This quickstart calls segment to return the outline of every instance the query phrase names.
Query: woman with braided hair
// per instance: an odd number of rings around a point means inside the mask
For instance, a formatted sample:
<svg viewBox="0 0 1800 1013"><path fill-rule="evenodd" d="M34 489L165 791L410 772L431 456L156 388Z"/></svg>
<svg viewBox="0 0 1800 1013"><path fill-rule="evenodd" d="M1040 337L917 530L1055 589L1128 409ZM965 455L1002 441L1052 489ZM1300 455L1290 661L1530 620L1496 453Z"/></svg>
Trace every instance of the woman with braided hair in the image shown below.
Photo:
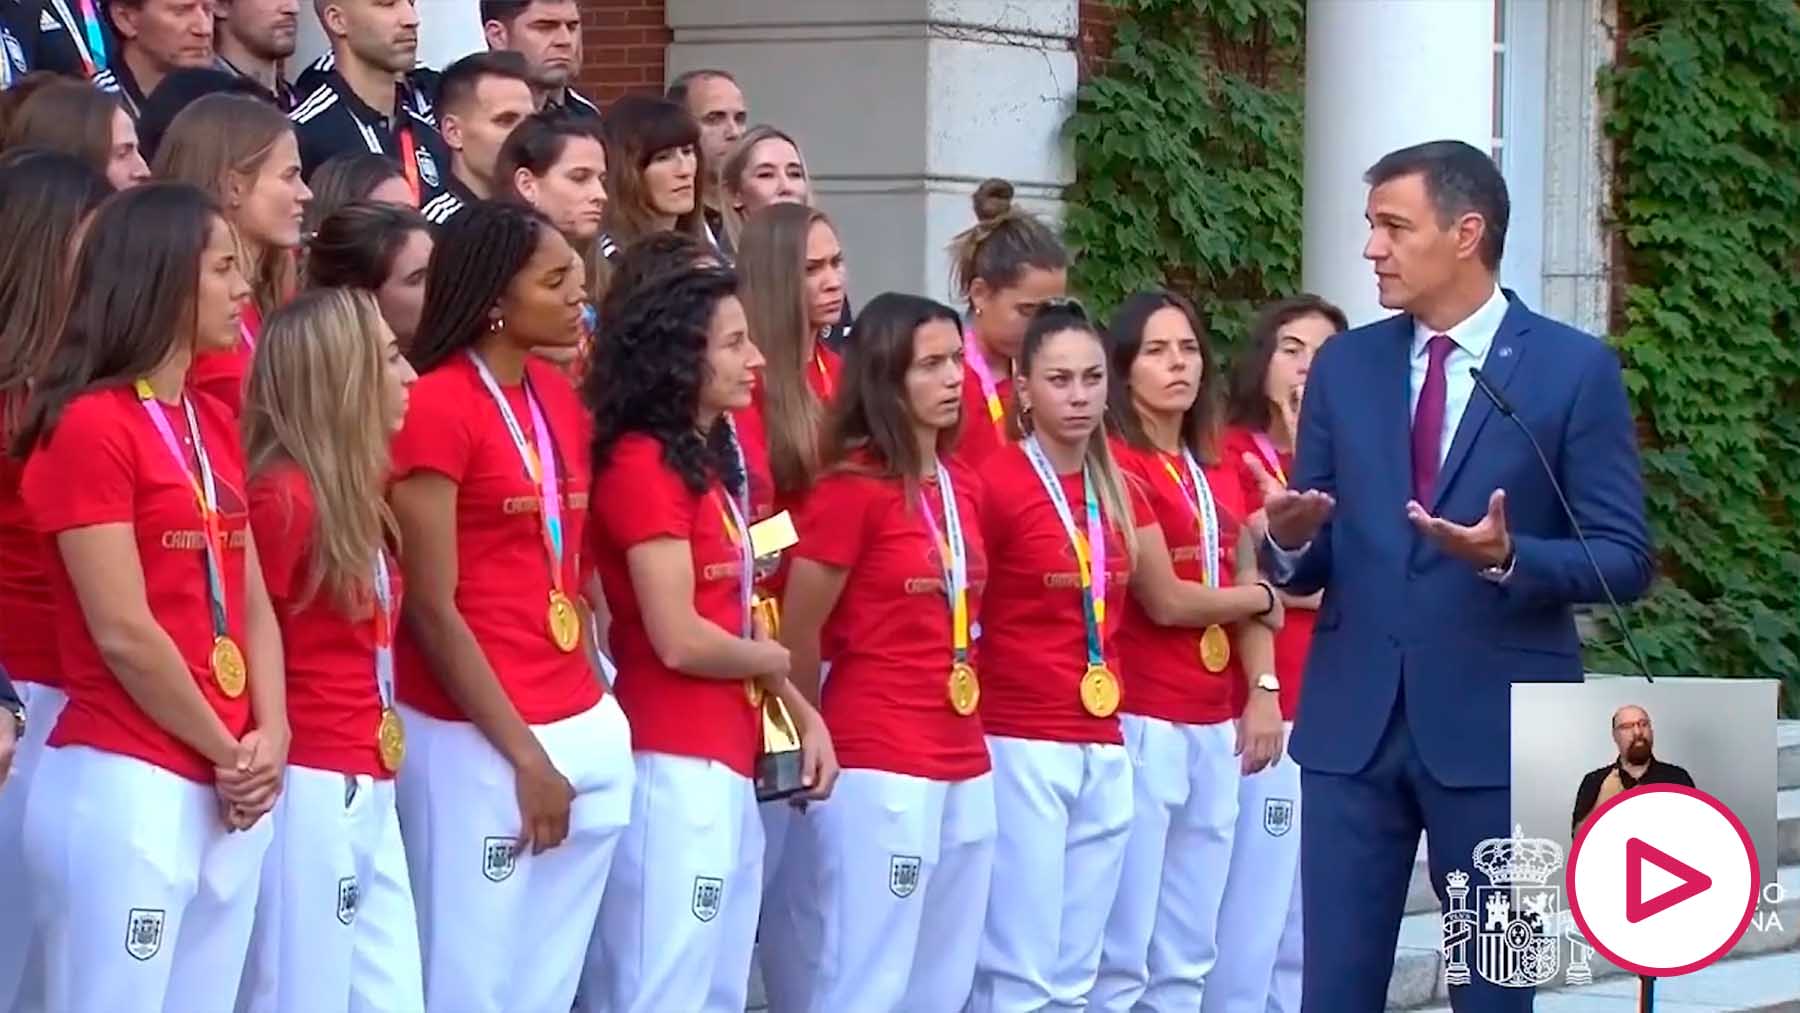
<svg viewBox="0 0 1800 1013"><path fill-rule="evenodd" d="M418 908L427 1007L471 1011L568 1009L631 798L630 730L582 648L588 616L579 601L589 480L589 423L569 382L533 351L575 344L584 302L580 260L563 235L535 210L481 201L456 216L441 232L428 267L428 301L409 355L420 375L393 451L392 505L401 533L405 599L397 655L398 708L409 742L397 799Z"/></svg>
<svg viewBox="0 0 1800 1013"><path fill-rule="evenodd" d="M750 601L754 570L745 482L724 416L748 405L762 355L750 339L734 276L723 269L694 269L651 279L630 294L604 328L585 392L595 420L592 551L612 614L611 642L620 702L633 722L636 780L630 825L623 837L587 965L584 1011L743 1010L762 887L763 832L752 775L762 745L762 696L775 693L793 715L803 750L802 775L814 798L828 793L837 774L835 757L821 717L788 680L789 653L752 619Z"/></svg>

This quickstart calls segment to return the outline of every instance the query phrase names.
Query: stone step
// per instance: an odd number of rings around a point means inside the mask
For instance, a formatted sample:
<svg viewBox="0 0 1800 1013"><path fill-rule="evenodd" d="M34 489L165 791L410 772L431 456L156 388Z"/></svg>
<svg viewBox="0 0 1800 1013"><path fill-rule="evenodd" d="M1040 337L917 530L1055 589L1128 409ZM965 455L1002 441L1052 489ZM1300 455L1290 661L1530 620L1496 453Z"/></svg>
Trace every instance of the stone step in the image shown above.
<svg viewBox="0 0 1800 1013"><path fill-rule="evenodd" d="M1403 920L1388 995L1389 1010L1409 1010L1447 1002L1447 993L1442 980L1441 917L1437 911L1409 915ZM1781 997L1800 1001L1800 863L1782 868L1778 874L1782 902L1760 932L1755 922L1723 964L1736 965L1751 957L1774 953L1791 971L1789 981L1790 992ZM1629 974L1595 953L1590 962L1595 983L1622 977L1629 979ZM1549 1011L1548 996L1561 991L1559 981L1538 991L1547 998L1539 1001L1537 1009ZM1664 996L1659 986L1659 1003Z"/></svg>
<svg viewBox="0 0 1800 1013"><path fill-rule="evenodd" d="M1724 961L1680 978L1658 980L1655 993L1656 1007L1669 1013L1778 1013L1789 1013L1800 1008L1800 954L1782 953ZM1638 1013L1638 981L1631 977L1620 977L1581 987L1540 994L1534 1004L1535 1013ZM1424 1008L1419 1013L1453 1013L1448 1003Z"/></svg>

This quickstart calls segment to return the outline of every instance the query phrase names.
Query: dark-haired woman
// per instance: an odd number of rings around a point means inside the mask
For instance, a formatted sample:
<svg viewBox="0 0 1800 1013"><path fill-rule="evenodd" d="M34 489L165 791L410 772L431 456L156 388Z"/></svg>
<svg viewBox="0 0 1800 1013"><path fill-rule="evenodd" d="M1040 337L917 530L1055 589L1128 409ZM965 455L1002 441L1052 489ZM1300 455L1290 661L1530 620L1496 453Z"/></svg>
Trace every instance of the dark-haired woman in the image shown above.
<svg viewBox="0 0 1800 1013"><path fill-rule="evenodd" d="M1284 752L1270 768L1241 778L1238 796L1239 819L1221 908L1217 965L1207 980L1203 1008L1209 1012L1299 1009L1299 970L1280 955L1298 950L1300 926L1299 846L1301 806L1299 768ZM1231 380L1229 425L1222 440L1222 463L1238 470L1238 479L1246 491L1259 488L1244 457L1251 454L1271 474L1285 478L1291 468L1301 394L1314 357L1328 338L1348 328L1343 311L1315 295L1301 295L1265 307L1253 325L1249 347L1236 364ZM1303 671L1317 615L1318 597L1294 598L1283 595L1287 618L1275 638L1274 659L1284 733L1291 736Z"/></svg>
<svg viewBox="0 0 1800 1013"><path fill-rule="evenodd" d="M406 594L398 653L398 694L409 756L398 782L402 824L419 913L427 1007L435 1010L567 1010L631 796L630 732L618 705L604 691L583 650L582 551L589 488L588 421L569 383L532 351L578 341L583 294L580 258L547 219L525 207L481 201L444 226L430 260L427 307L409 354L420 374L394 451L393 509L400 525Z"/></svg>
<svg viewBox="0 0 1800 1013"><path fill-rule="evenodd" d="M989 567L982 536L980 480L973 470L951 458L961 411L961 324L953 310L926 299L889 293L877 297L859 314L834 427L824 436L824 472L807 497L784 599L783 641L791 648L793 680L821 704L844 770L831 799L808 813L795 833L811 874L792 886L817 908L819 937L810 994L789 1005L815 1010L960 1010L968 1000L985 913L995 831L991 767L977 710L981 688L970 648ZM820 689L824 642L836 644L830 680Z"/></svg>
<svg viewBox="0 0 1800 1013"><path fill-rule="evenodd" d="M362 202L347 205L321 222L308 244L305 265L305 283L312 288L354 288L374 294L382 316L404 351L415 337L424 304L426 275L434 243L432 229L421 214L407 207L390 203Z"/></svg>
<svg viewBox="0 0 1800 1013"><path fill-rule="evenodd" d="M703 203L699 198L699 181L706 178L698 124L682 105L660 97L629 95L614 102L603 119L603 133L610 160L606 184L608 199L598 248L604 261L610 261L620 250L644 236L659 231L682 231L717 247L705 221ZM611 275L607 264L601 262L599 295L603 295Z"/></svg>
<svg viewBox="0 0 1800 1013"><path fill-rule="evenodd" d="M976 467L1011 442L1017 427L1011 407L1016 388L1014 368L1028 324L1039 307L1066 294L1068 255L1055 233L1034 215L1012 207L1013 187L1006 180L988 179L978 187L972 198L978 223L957 236L951 246L954 288L968 304L970 315L965 333L965 357L968 374L963 393L965 410L959 457Z"/></svg>
<svg viewBox="0 0 1800 1013"><path fill-rule="evenodd" d="M242 1007L248 1011L373 1009L416 1010L423 1007L415 914L397 817L393 779L405 754L404 732L394 710L393 640L402 598L402 581L389 548L396 530L383 496L389 469L389 442L401 424L413 373L369 294L340 289L307 292L271 316L250 375L243 420L249 466L251 526L264 548L261 566L283 633L292 740L273 842L265 862Z"/></svg>
<svg viewBox="0 0 1800 1013"><path fill-rule="evenodd" d="M157 151L155 167L159 178L189 183L211 193L219 203L235 236L239 259L252 285L252 299L244 307L241 339L234 348L208 353L196 360L189 382L237 411L241 407L245 377L263 319L291 297L296 287L297 255L302 239L302 220L312 193L301 177L301 163L294 125L270 104L247 96L219 94L203 97L177 115Z"/></svg>
<svg viewBox="0 0 1800 1013"><path fill-rule="evenodd" d="M61 1010L210 1009L235 992L247 949L259 875L287 741L281 642L248 527L244 465L232 412L186 383L193 356L234 343L247 290L229 227L211 199L191 186L150 184L112 198L97 211L82 243L71 287L76 297L56 349L34 384L15 450L29 449L22 494L37 528L54 543L49 590L68 698L35 773L26 814L26 856L46 950L47 1007Z"/></svg>
<svg viewBox="0 0 1800 1013"><path fill-rule="evenodd" d="M0 794L0 869L20 869L26 797L38 756L66 700L57 652L54 612L44 593L48 583L46 549L20 497L22 462L8 451L24 414L31 383L51 354L68 297L68 269L73 243L83 221L113 189L99 171L72 156L54 152L26 150L0 157L0 235L12 237L0 250L0 616L0 668L9 674L28 715L25 737L17 743L10 776ZM32 933L28 876L0 876L0 910L25 913L20 917L0 920L0 1010L12 1009L32 950L34 964L42 955Z"/></svg>
<svg viewBox="0 0 1800 1013"><path fill-rule="evenodd" d="M762 357L748 334L733 275L723 270L694 270L651 280L627 297L617 318L606 322L586 391L596 421L593 553L612 615L611 638L620 701L631 718L636 774L630 825L623 838L589 957L583 1009L617 1012L679 1010L737 1011L743 1009L762 887L763 832L753 778L762 742L762 694L775 694L789 707L803 743L803 775L816 796L829 791L837 769L823 721L788 680L789 652L751 620L751 599L756 567L743 481L724 416L748 405Z"/></svg>
<svg viewBox="0 0 1800 1013"><path fill-rule="evenodd" d="M308 179L314 196L306 208L304 230L309 236L318 231L322 222L342 208L353 203L378 203L416 210L413 194L399 163L390 156L364 151L353 151L335 156L321 164Z"/></svg>
<svg viewBox="0 0 1800 1013"><path fill-rule="evenodd" d="M497 157L496 179L503 194L542 212L587 261L589 291L597 299L602 293L595 286L594 261L603 259L596 248L607 203L607 153L593 123L553 113L538 113L522 121L508 134Z"/></svg>
<svg viewBox="0 0 1800 1013"><path fill-rule="evenodd" d="M970 1009L979 1012L1079 1007L1095 983L1105 922L1117 889L1132 812L1132 773L1116 714L1125 689L1116 637L1133 562L1136 509L1101 430L1109 380L1103 339L1078 306L1053 302L1033 315L1019 349L1019 408L1027 438L991 456L981 468L985 483L981 523L990 565L977 658L981 717L993 763L997 837L991 890Z"/></svg>
<svg viewBox="0 0 1800 1013"><path fill-rule="evenodd" d="M1169 292L1144 292L1126 299L1110 327L1114 456L1148 508L1137 516L1137 563L1117 642L1130 682L1120 710L1125 746L1134 770L1134 812L1118 891L1108 918L1099 975L1090 1002L1104 1010L1196 1008L1218 951L1220 899L1232 851L1240 774L1263 770L1281 753L1281 726L1274 679L1272 629L1280 625L1282 609L1270 585L1253 582L1253 553L1236 551L1247 510L1235 467L1218 453L1217 369L1192 304Z"/></svg>
<svg viewBox="0 0 1800 1013"><path fill-rule="evenodd" d="M33 148L57 151L75 156L102 173L117 191L147 182L151 177L134 122L117 97L81 82L58 81L39 88L22 103L7 128L5 143L7 150Z"/></svg>

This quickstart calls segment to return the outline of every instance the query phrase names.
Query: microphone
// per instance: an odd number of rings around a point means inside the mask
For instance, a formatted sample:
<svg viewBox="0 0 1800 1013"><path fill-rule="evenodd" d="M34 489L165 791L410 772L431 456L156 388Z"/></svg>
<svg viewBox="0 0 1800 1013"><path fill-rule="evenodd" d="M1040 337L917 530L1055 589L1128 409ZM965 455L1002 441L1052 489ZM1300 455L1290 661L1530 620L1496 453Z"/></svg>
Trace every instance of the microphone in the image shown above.
<svg viewBox="0 0 1800 1013"><path fill-rule="evenodd" d="M1531 431L1517 415L1513 407L1488 379L1479 367L1470 367L1469 374L1480 391L1500 413L1512 422L1530 443L1567 519L1597 579L1634 662L1647 683L1654 683L1654 678L1638 647L1626 617L1591 549L1589 542L1541 446Z"/></svg>

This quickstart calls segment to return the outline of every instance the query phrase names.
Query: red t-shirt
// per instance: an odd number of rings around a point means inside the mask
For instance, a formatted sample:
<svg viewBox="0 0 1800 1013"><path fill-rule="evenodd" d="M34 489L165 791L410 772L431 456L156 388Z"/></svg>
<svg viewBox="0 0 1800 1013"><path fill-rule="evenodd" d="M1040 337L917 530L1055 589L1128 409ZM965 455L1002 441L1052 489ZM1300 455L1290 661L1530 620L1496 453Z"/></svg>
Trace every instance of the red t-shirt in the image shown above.
<svg viewBox="0 0 1800 1013"><path fill-rule="evenodd" d="M592 555L612 614L609 639L617 674L614 690L631 724L633 750L713 759L750 778L761 747L760 715L748 700L743 680L692 676L663 666L650 640L626 560L627 549L655 539L672 537L689 543L694 573L694 607L699 616L734 635L742 634L741 555L726 529L725 491L716 483L704 494L694 494L664 461L661 443L646 434L624 435L596 478L590 534Z"/></svg>
<svg viewBox="0 0 1800 1013"><path fill-rule="evenodd" d="M1048 493L1044 490L1022 446L1014 444L991 456L981 468L985 483L981 518L989 569L977 663L982 689L981 714L985 732L990 735L1085 743L1121 743L1118 717L1096 718L1083 709L1079 689L1088 662L1079 573L1075 552ZM1131 570L1121 530L1108 518L1106 609L1103 646L1106 662L1121 683L1124 699L1130 699L1132 685L1118 654L1117 634ZM1084 481L1080 473L1060 477L1076 528L1085 534Z"/></svg>
<svg viewBox="0 0 1800 1013"><path fill-rule="evenodd" d="M69 404L47 443L33 451L25 467L22 488L25 503L46 543L50 598L69 703L48 740L52 746L82 745L143 760L195 781L212 782L214 764L156 724L133 701L100 654L53 538L62 531L113 523L132 525L151 614L175 643L201 693L236 738L252 727L250 692L226 699L211 673L210 660L214 639L205 557L206 534L192 484L168 450L131 388L123 385L80 395ZM204 393L191 395L202 439L212 466L226 547L221 559L228 634L244 649L245 569L248 526L243 460L233 415ZM152 402L190 456L189 467L199 480L183 410ZM252 669L251 681L264 676Z"/></svg>
<svg viewBox="0 0 1800 1013"><path fill-rule="evenodd" d="M230 349L202 352L196 356L189 372L187 382L190 388L207 393L227 406L235 417L241 416L247 378L252 360L255 341L260 337L262 326L261 313L252 299L244 307L239 341Z"/></svg>
<svg viewBox="0 0 1800 1013"><path fill-rule="evenodd" d="M1282 714L1285 720L1293 720L1297 711L1306 658L1309 652L1317 617L1317 610L1291 607L1284 610L1284 623L1275 640L1276 672L1281 684L1279 695ZM1230 465L1240 485L1248 514L1262 508L1256 478L1242 459L1245 453L1255 454L1262 460L1251 431L1240 427L1230 427L1222 434L1222 463ZM1291 474L1293 463L1292 452L1277 452L1282 476Z"/></svg>
<svg viewBox="0 0 1800 1013"><path fill-rule="evenodd" d="M62 683L55 630L54 612L47 593L48 583L46 545L33 524L19 488L25 466L0 450L0 617L0 663L14 680L59 687ZM7 400L0 396L0 413L4 412Z"/></svg>
<svg viewBox="0 0 1800 1013"><path fill-rule="evenodd" d="M1118 648L1132 679L1131 690L1121 708L1128 712L1184 724L1209 724L1227 720L1241 712L1243 675L1234 636L1230 660L1222 672L1209 672L1201 661L1199 645L1203 629L1155 625L1133 595L1125 606ZM1191 478L1181 457L1168 457L1153 449L1139 450L1115 438L1111 448L1128 482L1141 490L1150 510L1136 518L1139 527L1158 524L1168 548L1177 578L1202 583L1205 569ZM1220 549L1219 586L1233 585L1236 540L1244 510L1235 470L1219 465L1202 465L1202 472L1214 497L1219 530L1213 533ZM1180 486L1164 465L1165 460L1179 478Z"/></svg>
<svg viewBox="0 0 1800 1013"><path fill-rule="evenodd" d="M970 779L991 769L979 714L960 716L949 706L948 681L954 660L952 619L944 583L944 559L918 506L906 504L901 480L839 470L819 479L797 521L801 540L793 551L796 556L850 571L842 594L828 620L825 641L837 646L820 703L840 762L846 768L868 768L944 781ZM979 606L987 579L987 560L981 537L980 482L971 469L952 462L950 472L966 549L971 628L979 619ZM935 479L921 486L921 497L947 539L940 494Z"/></svg>
<svg viewBox="0 0 1800 1013"><path fill-rule="evenodd" d="M754 387L752 405L731 413L743 454L749 488L752 522L759 521L784 510L798 509L798 498L776 494L769 456L767 428L764 416L764 393L762 378L758 376ZM836 392L843 364L837 353L820 344L815 347L815 359L806 367L805 377L814 394L829 405Z"/></svg>
<svg viewBox="0 0 1800 1013"><path fill-rule="evenodd" d="M280 624L286 663L287 709L292 734L289 761L316 769L384 778L392 776L380 761L377 735L382 707L376 681L376 621L373 598L353 613L347 612L330 587L320 587L307 600L315 549L316 506L308 479L298 466L288 462L255 477L250 484L250 518L266 586ZM390 558L389 569L392 607L397 621L403 585L398 565Z"/></svg>
<svg viewBox="0 0 1800 1013"><path fill-rule="evenodd" d="M547 618L553 582L539 514L539 488L530 478L498 408L468 357L458 353L420 378L412 389L406 421L392 448L395 481L419 471L434 471L456 482L457 607L512 704L528 724L547 724L581 713L597 704L604 691L582 650L564 653L551 640ZM556 453L563 528L562 587L571 600L580 590L582 540L590 482L590 423L567 379L552 365L527 356L526 377L550 425ZM467 720L428 667L427 658L402 624L396 647L398 699L428 715L447 720ZM522 384L501 387L525 437L535 447L535 431Z"/></svg>
<svg viewBox="0 0 1800 1013"><path fill-rule="evenodd" d="M1000 421L993 420L984 390L973 367L965 364L964 379L961 396L962 404L961 427L956 455L957 459L980 471L994 454L1012 443L1007 426L1013 411L1014 383L1004 376L996 376L996 392L1004 409ZM979 354L972 344L966 344L965 356Z"/></svg>

